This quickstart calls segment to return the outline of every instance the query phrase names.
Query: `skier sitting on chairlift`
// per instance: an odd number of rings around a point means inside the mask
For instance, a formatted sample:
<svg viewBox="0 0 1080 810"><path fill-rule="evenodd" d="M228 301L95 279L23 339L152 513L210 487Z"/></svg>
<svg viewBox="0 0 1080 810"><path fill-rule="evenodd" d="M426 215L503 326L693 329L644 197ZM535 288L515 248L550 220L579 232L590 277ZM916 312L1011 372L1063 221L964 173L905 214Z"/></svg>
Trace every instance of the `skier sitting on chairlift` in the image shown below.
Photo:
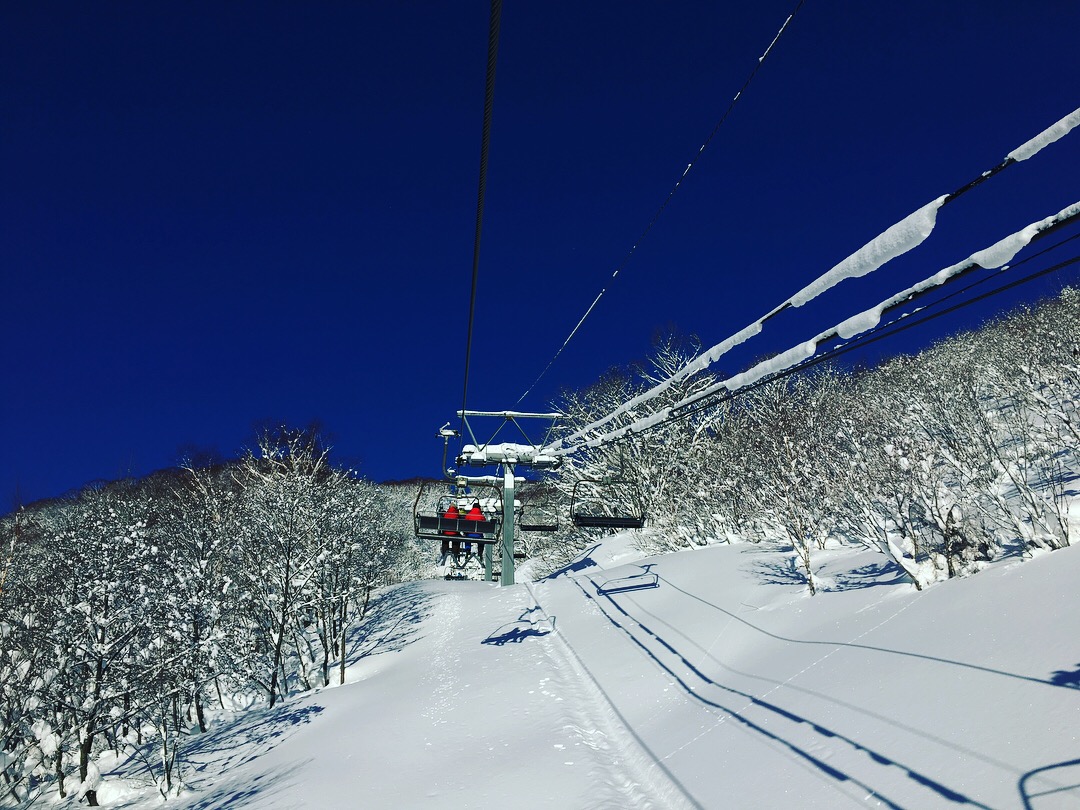
<svg viewBox="0 0 1080 810"><path fill-rule="evenodd" d="M460 513L456 505L451 503L445 512L442 516L445 519L455 520L460 518ZM442 555L445 556L449 554L451 541L448 539L442 539ZM448 537L456 537L460 536L458 532L452 531L444 531L443 534ZM454 541L453 545L455 554L459 553L460 549L460 541Z"/></svg>
<svg viewBox="0 0 1080 810"><path fill-rule="evenodd" d="M487 519L480 507L479 501L475 501L472 507L464 517L466 520L479 521L483 521ZM480 538L482 535L478 533L469 533L465 535L470 538ZM468 553L471 549L471 544L466 542L465 546Z"/></svg>

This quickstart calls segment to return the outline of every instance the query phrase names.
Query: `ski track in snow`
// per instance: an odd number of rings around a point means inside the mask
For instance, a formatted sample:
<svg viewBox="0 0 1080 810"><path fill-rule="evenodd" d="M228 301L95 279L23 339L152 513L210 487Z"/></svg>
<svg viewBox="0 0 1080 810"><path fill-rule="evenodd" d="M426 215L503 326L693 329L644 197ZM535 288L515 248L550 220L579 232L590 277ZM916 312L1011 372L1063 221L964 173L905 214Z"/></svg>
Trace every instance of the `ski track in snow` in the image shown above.
<svg viewBox="0 0 1080 810"><path fill-rule="evenodd" d="M460 623L462 596L456 593L444 595L440 602L439 614L440 620L435 623L437 628L431 664L424 677L424 682L430 686L427 693L431 697L421 712L421 716L433 726L446 724L449 712L460 698L460 688L455 682L445 677L445 673L457 671L460 655L454 654L458 649L453 640L453 631Z"/></svg>
<svg viewBox="0 0 1080 810"><path fill-rule="evenodd" d="M727 686L706 674L702 666L706 659L712 659L715 665L724 666L706 650L699 664L691 663L690 655L660 636L634 614L631 607L633 600L624 598L618 606L612 596L604 597L609 605L581 590L594 601L605 616L656 661L685 691L689 699L699 701L706 716L699 731L680 746L670 751L660 759L669 763L682 752L727 723L733 721L767 738L770 746L791 758L794 764L823 771L825 783L840 778L833 786L838 796L868 806L902 807L903 806L877 794L872 777L843 772L829 761L835 759L840 743L848 743L854 750L866 753L872 761L888 767L896 764L833 731L822 728L770 702L766 698L842 648L838 646L788 678L757 695ZM831 742L797 745L792 741L801 737L807 724ZM977 801L972 806L981 807Z"/></svg>
<svg viewBox="0 0 1080 810"><path fill-rule="evenodd" d="M580 596L606 619L623 643L645 655L657 672L669 679L681 701L677 720L689 735L657 758L657 764L713 806L741 806L739 795L718 796L700 780L709 775L693 762L705 755L722 768L723 753L765 746L788 763L786 780L798 772L811 781L779 801L786 803L798 796L799 807L827 807L856 804L866 807L954 807L987 808L1000 806L1000 785L1024 779L1025 773L1005 750L974 743L952 729L885 710L884 714L828 682L834 673L884 655L910 656L896 661L919 682L918 669L947 679L950 666L980 666L888 649L872 643L919 600L910 597L890 608L887 596L864 607L881 611L878 620L866 624L844 641L796 640L769 632L767 623L746 621L740 608L711 602L663 573L657 576L657 591L604 593L604 582L594 573L570 578ZM722 637L742 651L750 637L752 649L785 648L792 666L786 673L766 673L736 651L723 652ZM1041 806L1076 806L1075 784L1041 775L1046 785ZM1046 692L1039 680L1017 674L1016 699L1020 701ZM631 710L631 723L641 729L646 747L655 744L648 729L659 718ZM700 616L696 627L715 629L715 633L694 632L692 624L673 626L663 620L665 615ZM983 668L983 674L967 674L977 695L976 678L997 678L1010 673ZM740 797L751 802L781 795L770 785L764 792ZM830 670L817 678L812 674L823 666ZM623 694L614 700L631 708ZM823 790L805 789L816 782Z"/></svg>
<svg viewBox="0 0 1080 810"><path fill-rule="evenodd" d="M697 803L687 797L675 783L658 775L657 762L636 742L635 735L621 719L606 694L565 639L557 632L548 635L545 651L552 676L567 698L562 705L569 716L566 728L578 738L581 744L592 750L594 763L588 773L601 791L589 807L615 807L639 810L662 808L666 810L699 807ZM526 582L526 587L535 606L539 608L547 621L551 621L532 586Z"/></svg>

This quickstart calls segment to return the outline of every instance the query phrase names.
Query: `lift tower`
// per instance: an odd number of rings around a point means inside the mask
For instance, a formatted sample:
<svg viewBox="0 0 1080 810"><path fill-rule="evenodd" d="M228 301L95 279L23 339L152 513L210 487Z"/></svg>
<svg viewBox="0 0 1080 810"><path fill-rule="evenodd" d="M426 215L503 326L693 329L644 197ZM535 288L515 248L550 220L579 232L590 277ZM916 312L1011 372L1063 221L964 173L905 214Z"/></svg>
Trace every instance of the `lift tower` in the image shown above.
<svg viewBox="0 0 1080 810"><path fill-rule="evenodd" d="M542 451L549 442L558 419L562 417L562 413L527 413L511 411L467 411L458 411L470 443L463 445L456 461L457 465L475 468L496 466L501 470L503 490L503 511L501 531L502 555L500 586L514 585L514 512L516 484L524 479L515 478L515 468L526 467L539 470L553 470L561 465L562 458ZM521 422L527 420L543 420L549 422L544 437L540 442L533 442ZM495 428L486 442L478 441L470 420L497 421ZM498 435L508 425L513 425L524 441L494 443ZM491 572L490 547L487 547L485 565L486 579L490 580ZM456 475L456 470L446 470L451 478Z"/></svg>

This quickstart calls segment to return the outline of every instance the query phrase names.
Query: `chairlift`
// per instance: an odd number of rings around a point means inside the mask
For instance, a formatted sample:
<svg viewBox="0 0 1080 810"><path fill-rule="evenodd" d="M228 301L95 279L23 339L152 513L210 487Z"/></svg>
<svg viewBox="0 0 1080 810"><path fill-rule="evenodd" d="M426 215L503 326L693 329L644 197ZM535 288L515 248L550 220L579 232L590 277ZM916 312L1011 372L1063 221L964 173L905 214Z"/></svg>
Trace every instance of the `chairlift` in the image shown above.
<svg viewBox="0 0 1080 810"><path fill-rule="evenodd" d="M531 506L523 508L517 527L522 531L545 533L557 532L559 528L557 512L553 509L548 510Z"/></svg>
<svg viewBox="0 0 1080 810"><path fill-rule="evenodd" d="M559 530L558 512L554 500L554 488L544 483L539 483L527 491L523 490L520 501L521 505L516 511L516 524L521 531L545 533L551 533Z"/></svg>
<svg viewBox="0 0 1080 810"><path fill-rule="evenodd" d="M427 504L422 505L424 492L428 484L421 485L414 506L414 524L415 534L418 539L480 544L497 542L501 518L501 500L495 487L490 488L492 494L488 494L488 487L451 487L455 491L437 496L433 509ZM467 517L474 504L479 504L485 519L479 520ZM431 486L440 486L432 482Z"/></svg>
<svg viewBox="0 0 1080 810"><path fill-rule="evenodd" d="M572 523L579 528L603 528L621 530L643 528L645 521L645 511L640 491L634 483L626 478L613 476L600 479L583 479L576 482L572 492L570 513Z"/></svg>

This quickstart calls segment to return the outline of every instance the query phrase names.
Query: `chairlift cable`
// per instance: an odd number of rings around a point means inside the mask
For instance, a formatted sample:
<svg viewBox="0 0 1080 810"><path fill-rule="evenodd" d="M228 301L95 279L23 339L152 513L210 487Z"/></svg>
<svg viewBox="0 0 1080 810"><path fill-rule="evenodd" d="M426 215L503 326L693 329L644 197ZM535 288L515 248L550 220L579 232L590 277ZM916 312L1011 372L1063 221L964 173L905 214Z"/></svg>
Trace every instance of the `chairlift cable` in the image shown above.
<svg viewBox="0 0 1080 810"><path fill-rule="evenodd" d="M925 312L994 278L998 273L1014 269L1049 253L1079 238L1080 234L1075 234L1029 256L1000 268L994 275L986 276L951 294L933 302L914 312L878 326L821 354L726 393L713 395L685 405L662 420L634 430L631 426L611 432L605 437L584 443L594 448L624 442L663 426L742 397L759 388L801 372L854 350L923 324L1008 290L1079 263L1080 256L1075 256L1011 282L941 311L915 318L916 313ZM944 283L951 283L965 273L982 268L975 265ZM1051 230L1036 235L1036 239L1048 235ZM1058 223L1059 227L1072 221L1071 219ZM914 296L902 302L910 303Z"/></svg>
<svg viewBox="0 0 1080 810"><path fill-rule="evenodd" d="M892 252L897 249L896 237L901 237L902 253L912 249L926 239L934 228L937 216L942 207L1011 165L1027 160L1080 126L1080 109L1076 109L1008 154L1002 162L951 193L939 197L891 226L861 248L763 316L696 357L670 376L642 394L631 399L573 434L571 438L577 438L611 421L629 410L650 400L674 383L713 364L726 352L761 332L764 325L780 313L792 307L803 305L852 276L850 262L877 261L875 267L860 269L857 275L864 275L877 269L900 254ZM913 226L921 231L915 244L903 245L903 231Z"/></svg>
<svg viewBox="0 0 1080 810"><path fill-rule="evenodd" d="M478 278L479 260L489 152L499 34L501 15L501 0L492 0L489 25L489 34L485 86L485 95L482 130L480 165L472 269L472 277L467 328L462 397L462 422L460 435L464 435L464 414L467 404L469 376Z"/></svg>
<svg viewBox="0 0 1080 810"><path fill-rule="evenodd" d="M987 269L980 265L973 254L964 265L953 265L956 270L951 276L935 285L928 286L922 289L910 288L902 293L906 296L902 299L895 295L889 303L880 305L879 316L908 304L928 294L935 289L940 289L975 271ZM1029 242L1044 238L1055 231L1076 221L1080 214L1074 207L1073 212L1066 215L1064 211L1056 217L1044 220L1039 231L1030 237ZM841 337L841 325L837 325L813 338L814 348L809 357L791 367L801 367L815 357L832 356L828 350L821 355L817 354L823 344L834 341ZM694 398L684 400L672 408L672 412L681 410L709 397L712 393L704 392ZM862 334L871 334L882 327L876 326ZM1035 258L1041 252L1027 258Z"/></svg>
<svg viewBox="0 0 1080 810"><path fill-rule="evenodd" d="M893 327L887 331L872 330L859 338L836 347L828 352L735 391L717 400L696 405L671 417L670 422L737 398L757 388L806 370L854 350L926 323L993 296L1080 262L1080 256L1076 256L988 291L969 300L919 318L914 317L915 313L905 318L895 320L882 326L881 330ZM958 292L960 294L982 283L983 279ZM644 433L664 422L639 431Z"/></svg>
<svg viewBox="0 0 1080 810"><path fill-rule="evenodd" d="M798 0L796 5L756 63L742 86L732 99L727 108L693 158L687 165L638 238L615 269L608 280L609 286L626 266L637 249L650 232L689 173L716 135L731 113L736 104L748 88L764 62L806 0ZM556 361L583 324L593 311L608 289L606 284L595 297L582 316L540 374L514 404L520 404L532 391Z"/></svg>
<svg viewBox="0 0 1080 810"><path fill-rule="evenodd" d="M692 404L662 421L602 442L599 445L618 443L695 414L734 400L756 389L801 372L854 350L918 326L1039 278L1080 263L1080 256L1075 256L983 293L971 299L936 312L917 318L912 315L886 323L822 354L714 399ZM986 277L975 282L949 296L923 308L923 313L930 307L939 305L947 299L964 293L987 281L990 277ZM1076 234L1041 253L1052 250L1080 236ZM1032 256L1007 267L1012 269L1037 256Z"/></svg>

